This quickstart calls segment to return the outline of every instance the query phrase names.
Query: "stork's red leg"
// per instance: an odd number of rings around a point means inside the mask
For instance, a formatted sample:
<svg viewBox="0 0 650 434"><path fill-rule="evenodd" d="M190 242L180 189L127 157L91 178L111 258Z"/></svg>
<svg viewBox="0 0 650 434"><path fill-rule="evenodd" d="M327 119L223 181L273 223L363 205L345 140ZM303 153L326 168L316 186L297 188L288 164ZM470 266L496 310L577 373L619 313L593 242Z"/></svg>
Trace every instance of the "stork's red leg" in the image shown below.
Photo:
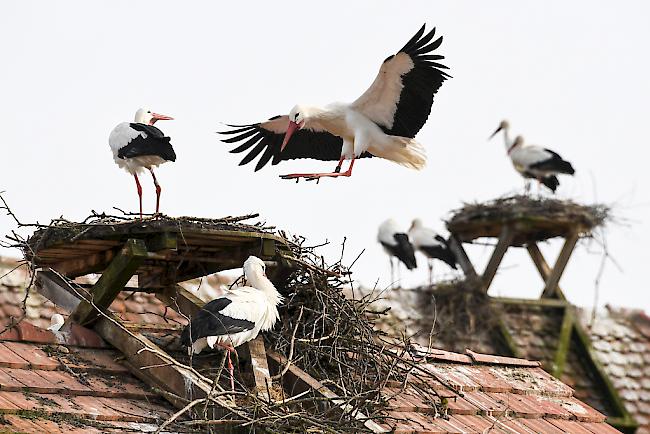
<svg viewBox="0 0 650 434"><path fill-rule="evenodd" d="M228 368L230 375L231 389L234 393L234 367L231 360L231 351L230 349L226 349L227 353Z"/></svg>
<svg viewBox="0 0 650 434"><path fill-rule="evenodd" d="M154 183L156 190L156 213L160 212L159 211L159 205L161 192L161 188L154 173L152 168L148 168L153 178Z"/></svg>
<svg viewBox="0 0 650 434"><path fill-rule="evenodd" d="M352 173L352 169L356 158L353 158L347 171L343 172L340 172L340 166L342 163L343 159L340 160L338 165L334 172L330 173L314 173L290 174L281 176L282 179L295 179L304 178L308 180L317 180L321 178L328 177L338 177L342 176L346 177L350 177Z"/></svg>
<svg viewBox="0 0 650 434"><path fill-rule="evenodd" d="M135 183L136 181L137 190L139 198L139 209L141 221L143 219L142 206L142 188L138 178L137 174L134 173Z"/></svg>

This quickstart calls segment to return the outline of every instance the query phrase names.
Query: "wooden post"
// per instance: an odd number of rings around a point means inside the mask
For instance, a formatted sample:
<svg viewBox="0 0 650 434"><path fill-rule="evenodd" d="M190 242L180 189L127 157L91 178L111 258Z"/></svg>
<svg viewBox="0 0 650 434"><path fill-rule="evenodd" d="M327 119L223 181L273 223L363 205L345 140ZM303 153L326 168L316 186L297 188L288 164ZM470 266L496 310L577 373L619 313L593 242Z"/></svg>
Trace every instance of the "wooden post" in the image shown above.
<svg viewBox="0 0 650 434"><path fill-rule="evenodd" d="M484 292L487 292L491 284L501 262L515 235L515 230L510 226L504 225L495 248L482 276L482 283Z"/></svg>
<svg viewBox="0 0 650 434"><path fill-rule="evenodd" d="M106 310L136 271L139 266L147 256L147 251L144 242L138 239L129 239L121 250L111 262L91 290L92 300L96 307L102 310ZM98 314L94 306L83 300L70 317L72 321L76 322L81 325L88 325L96 319Z"/></svg>
<svg viewBox="0 0 650 434"><path fill-rule="evenodd" d="M552 271L550 267L543 256L539 248L536 243L532 243L527 245L527 250L541 277L544 283L546 283ZM558 283L556 287L555 296L558 299L566 302L566 299Z"/></svg>
<svg viewBox="0 0 650 434"><path fill-rule="evenodd" d="M542 293L542 297L554 297L559 281L577 242L579 238L579 231L576 230L567 237L562 249L546 283L545 287Z"/></svg>
<svg viewBox="0 0 650 434"><path fill-rule="evenodd" d="M571 306L566 306L564 309L564 314L559 336L557 349L553 360L552 373L556 378L560 379L562 375L565 365L570 346L574 322L575 320Z"/></svg>
<svg viewBox="0 0 650 434"><path fill-rule="evenodd" d="M456 236L452 234L449 240L449 245L466 277L471 278L476 277L477 273L468 257L468 256L461 243Z"/></svg>

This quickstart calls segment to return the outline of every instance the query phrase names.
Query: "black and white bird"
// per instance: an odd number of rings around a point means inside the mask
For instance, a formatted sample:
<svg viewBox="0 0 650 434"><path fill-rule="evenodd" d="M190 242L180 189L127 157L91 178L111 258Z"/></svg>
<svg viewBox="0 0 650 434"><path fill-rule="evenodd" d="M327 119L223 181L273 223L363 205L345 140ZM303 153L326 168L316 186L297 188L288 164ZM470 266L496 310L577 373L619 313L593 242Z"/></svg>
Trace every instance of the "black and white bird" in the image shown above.
<svg viewBox="0 0 650 434"><path fill-rule="evenodd" d="M146 168L152 175L156 191L156 214L159 210L161 188L152 169L163 163L176 160L176 155L171 145L169 137L165 136L161 130L153 125L157 120L170 120L174 118L159 114L141 108L136 111L134 122L124 122L117 125L110 134L109 143L116 164L134 176L138 192L140 216L142 219L142 189L138 176Z"/></svg>
<svg viewBox="0 0 650 434"><path fill-rule="evenodd" d="M399 273L399 260L410 270L416 269L417 265L415 255L415 251L408 234L400 229L397 223L394 219L388 219L379 226L377 238L378 242L382 245L385 251L389 256L391 272L391 286L395 281L393 259L394 257L398 259L397 267Z"/></svg>
<svg viewBox="0 0 650 434"><path fill-rule="evenodd" d="M507 153L510 158L515 169L526 179L536 179L539 183L544 185L554 193L559 185L559 181L556 175L561 174L573 175L575 171L570 162L566 161L557 153L549 149L534 145L525 144L521 134L511 141L509 134L509 123L504 119L495 131L490 137L491 138L501 131L504 131L504 140ZM526 192L530 187L528 181L526 183Z"/></svg>
<svg viewBox="0 0 650 434"><path fill-rule="evenodd" d="M236 129L221 133L233 136L222 140L227 143L243 142L229 152L234 153L248 152L239 165L247 164L261 154L255 168L256 172L270 162L274 165L284 160L308 158L327 161L339 161L333 173L312 173L283 175L283 179L318 179L322 177L351 176L354 163L357 158L373 156L383 158L412 169L422 169L426 163L425 148L413 138L424 125L430 113L435 94L449 76L444 70L449 68L437 62L445 56L430 53L442 44L442 36L434 40L435 28L426 35L423 27L395 54L388 57L383 63L373 83L358 99L351 103L335 103L322 107L295 105L288 115L271 117L268 121L247 125L228 125ZM340 172L344 159L352 160L347 171Z"/></svg>
<svg viewBox="0 0 650 434"><path fill-rule="evenodd" d="M429 274L429 283L432 284L433 280L433 260L436 259L442 261L455 270L457 267L457 260L446 239L430 228L423 226L422 221L418 218L413 220L408 233L411 241L415 249L423 253L428 258Z"/></svg>
<svg viewBox="0 0 650 434"><path fill-rule="evenodd" d="M256 338L260 332L270 330L279 318L279 313L277 307L283 299L272 283L265 275L266 265L262 260L254 256L250 256L243 264L244 275L248 286L238 287L211 301L205 305L182 332L181 337L181 345L188 347L188 354L197 354L207 347L212 348L219 347L227 352L228 367L231 378L231 385L234 391L234 370L231 359L231 353L237 347Z"/></svg>

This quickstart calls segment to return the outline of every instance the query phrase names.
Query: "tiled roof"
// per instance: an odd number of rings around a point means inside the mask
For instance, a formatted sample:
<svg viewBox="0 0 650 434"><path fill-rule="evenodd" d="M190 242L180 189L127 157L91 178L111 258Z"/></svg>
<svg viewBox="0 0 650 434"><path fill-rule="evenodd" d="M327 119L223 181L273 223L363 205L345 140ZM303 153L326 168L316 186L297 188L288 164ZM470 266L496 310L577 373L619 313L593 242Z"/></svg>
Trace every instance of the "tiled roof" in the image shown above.
<svg viewBox="0 0 650 434"><path fill-rule="evenodd" d="M650 434L650 317L642 311L629 309L619 309L608 307L605 311L599 312L592 323L590 311L581 311L580 317L590 334L592 341L592 345L605 369L624 402L627 409L639 423L638 434Z"/></svg>
<svg viewBox="0 0 650 434"><path fill-rule="evenodd" d="M404 390L401 384L388 385L383 394L391 407L389 415L394 419L387 425L398 433L552 433L618 433L618 431L604 422L605 416L572 396L573 390L540 368L538 363L519 359L493 356L470 352L466 354L452 353L440 350L433 350L427 360L420 363L421 368L433 373L438 380L429 380L429 384L438 396L431 402L425 402L419 394L409 389ZM435 417L436 409L442 408L442 414Z"/></svg>
<svg viewBox="0 0 650 434"><path fill-rule="evenodd" d="M151 391L149 387L132 376L124 366L117 362L121 355L112 349L102 348L93 348L56 344L56 338L52 333L25 323L20 326L20 333L4 333L0 338L0 432L31 432L35 433L82 432L88 433L138 431L152 431L176 411ZM26 342L29 338L40 342ZM101 339L97 338L96 342L101 344Z"/></svg>

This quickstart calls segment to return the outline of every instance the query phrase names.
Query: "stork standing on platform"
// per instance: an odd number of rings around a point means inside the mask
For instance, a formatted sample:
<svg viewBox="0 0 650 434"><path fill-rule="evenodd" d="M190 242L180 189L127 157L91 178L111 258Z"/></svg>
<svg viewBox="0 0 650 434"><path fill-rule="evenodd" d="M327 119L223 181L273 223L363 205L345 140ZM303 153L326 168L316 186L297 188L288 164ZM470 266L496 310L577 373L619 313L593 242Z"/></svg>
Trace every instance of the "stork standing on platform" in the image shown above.
<svg viewBox="0 0 650 434"><path fill-rule="evenodd" d="M151 173L156 189L156 214L159 210L161 188L152 169L163 163L176 160L176 155L170 143L170 138L165 136L162 131L153 125L157 120L172 120L172 117L159 114L140 108L136 113L134 122L124 122L117 125L110 134L109 143L116 164L134 176L139 198L139 206L140 216L142 220L142 188L137 175L146 169Z"/></svg>
<svg viewBox="0 0 650 434"><path fill-rule="evenodd" d="M447 240L430 228L424 227L420 219L414 219L409 230L409 236L415 249L420 251L428 258L429 278L429 284L433 284L433 260L437 259L445 263L455 270L457 267L457 260L454 254L450 248Z"/></svg>
<svg viewBox="0 0 650 434"><path fill-rule="evenodd" d="M279 317L277 306L283 299L265 273L266 266L262 260L254 256L250 256L244 263L243 268L245 278L249 286L238 287L215 299L206 304L181 334L181 344L188 347L188 354L197 354L207 347L213 348L217 346L226 351L232 389L234 390L234 370L231 358L231 352L240 345L256 338L261 331L266 331L272 328Z"/></svg>
<svg viewBox="0 0 650 434"><path fill-rule="evenodd" d="M399 260L410 270L417 268L414 248L409 239L409 235L400 229L398 225L394 219L388 219L379 226L377 238L378 242L382 245L385 251L389 255L391 274L391 285L395 282L394 273L393 257L398 258L397 268L399 274Z"/></svg>
<svg viewBox="0 0 650 434"><path fill-rule="evenodd" d="M247 125L228 125L236 129L221 133L234 136L222 140L227 143L244 142L229 152L235 153L248 152L239 165L248 164L261 153L255 169L259 170L271 160L273 165L283 160L307 158L339 161L333 173L312 173L284 175L283 179L294 179L305 178L310 180L328 177L351 176L354 163L357 158L376 156L413 169L423 169L426 159L424 147L413 139L430 115L434 96L445 80L450 76L444 71L447 67L437 62L445 57L430 53L442 44L442 36L434 41L435 29L425 35L424 25L398 53L390 56L384 61L374 82L357 100L351 103L334 103L324 107L301 105L294 106L288 115L274 117L265 122ZM351 160L348 170L341 172L342 164L345 159Z"/></svg>
<svg viewBox="0 0 650 434"><path fill-rule="evenodd" d="M543 184L554 193L559 185L559 181L556 175L561 174L573 175L575 171L570 162L563 160L561 156L552 150L538 146L525 144L522 136L517 136L514 140L510 141L509 130L509 124L505 119L490 137L490 139L502 130L504 133L504 140L507 153L510 158L515 169L526 179L536 179L539 184ZM528 181L526 181L526 192L530 187Z"/></svg>

